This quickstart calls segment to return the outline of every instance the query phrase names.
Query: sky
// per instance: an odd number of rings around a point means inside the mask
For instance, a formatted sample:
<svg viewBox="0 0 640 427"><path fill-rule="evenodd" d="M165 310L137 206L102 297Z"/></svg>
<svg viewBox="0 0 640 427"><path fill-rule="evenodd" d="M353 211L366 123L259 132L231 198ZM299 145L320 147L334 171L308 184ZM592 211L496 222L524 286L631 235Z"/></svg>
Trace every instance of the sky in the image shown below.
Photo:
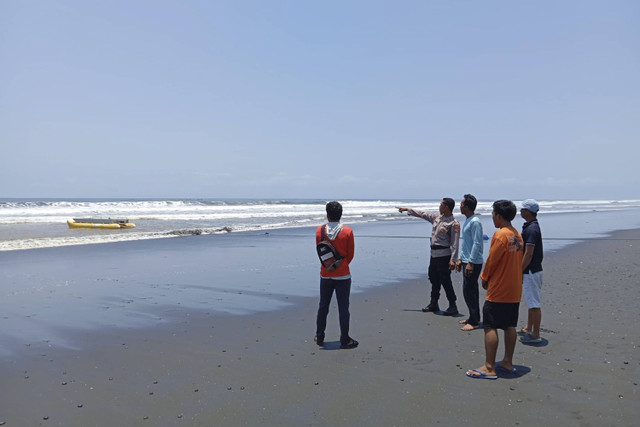
<svg viewBox="0 0 640 427"><path fill-rule="evenodd" d="M640 2L635 0L445 1L395 1L210 0L168 1L4 0L0 2L0 198L218 198L435 199L472 193L480 199L640 199Z"/></svg>

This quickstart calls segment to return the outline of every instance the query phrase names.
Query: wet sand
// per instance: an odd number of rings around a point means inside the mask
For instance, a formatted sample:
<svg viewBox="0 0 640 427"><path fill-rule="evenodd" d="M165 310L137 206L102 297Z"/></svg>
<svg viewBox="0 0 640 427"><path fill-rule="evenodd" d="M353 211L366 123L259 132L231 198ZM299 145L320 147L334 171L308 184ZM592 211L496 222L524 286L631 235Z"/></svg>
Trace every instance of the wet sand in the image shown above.
<svg viewBox="0 0 640 427"><path fill-rule="evenodd" d="M640 416L639 395L640 362L637 303L640 299L640 230L615 232L611 238L585 241L546 256L543 295L543 344L535 347L517 344L514 359L518 375L502 375L495 381L466 378L465 371L483 364L483 331L461 332L457 319L420 312L427 299L427 279L409 280L352 294L352 336L361 342L357 350L339 350L337 312L334 301L329 316L325 349L313 344L317 297L278 297L287 303L280 309L248 315L223 314L179 304L161 309L166 321L146 327L102 327L90 330L68 330L73 345L66 346L25 339L12 353L0 355L0 423L9 426L91 426L336 425L531 425L608 426L635 425ZM459 308L465 314L460 275L454 276ZM526 306L521 304L521 325L526 319ZM68 270L69 280L80 273Z"/></svg>

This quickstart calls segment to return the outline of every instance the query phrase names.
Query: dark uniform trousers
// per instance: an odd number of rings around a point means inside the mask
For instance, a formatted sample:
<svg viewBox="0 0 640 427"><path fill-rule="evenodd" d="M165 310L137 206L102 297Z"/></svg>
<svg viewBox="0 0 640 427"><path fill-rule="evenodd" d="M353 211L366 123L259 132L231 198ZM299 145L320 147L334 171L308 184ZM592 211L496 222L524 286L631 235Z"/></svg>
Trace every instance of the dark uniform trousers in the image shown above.
<svg viewBox="0 0 640 427"><path fill-rule="evenodd" d="M431 257L428 272L428 276L432 286L431 293L431 303L437 305L439 300L441 287L443 287L450 305L455 304L456 298L451 279L451 271L449 270L450 254L442 257Z"/></svg>

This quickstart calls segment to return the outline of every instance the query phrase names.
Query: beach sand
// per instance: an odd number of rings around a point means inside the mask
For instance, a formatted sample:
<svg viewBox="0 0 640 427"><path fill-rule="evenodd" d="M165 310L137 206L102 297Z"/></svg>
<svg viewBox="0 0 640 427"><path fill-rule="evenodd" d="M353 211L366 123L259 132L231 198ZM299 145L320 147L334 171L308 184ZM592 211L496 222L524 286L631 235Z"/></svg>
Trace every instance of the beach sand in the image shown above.
<svg viewBox="0 0 640 427"><path fill-rule="evenodd" d="M542 323L544 343L538 347L517 344L514 359L518 372L492 381L466 378L466 370L480 366L484 361L483 331L461 332L458 319L419 311L427 299L426 260L423 278L398 282L351 295L351 333L361 344L354 350L339 350L337 312L334 300L329 316L325 349L313 344L318 297L282 297L282 308L248 315L225 314L181 305L163 308L165 321L146 327L103 327L83 330L71 329L65 332L72 337L68 346L24 339L10 352L0 355L0 424L10 426L152 426L365 425L388 426L433 425L525 425L602 426L636 425L640 414L639 396L640 364L637 304L640 300L640 230L615 232L610 238L585 241L545 256ZM465 314L460 275L454 275L458 306ZM521 327L526 321L526 305L520 304ZM66 271L70 281L84 272ZM55 258L59 250L46 252ZM497 355L502 357L502 342Z"/></svg>

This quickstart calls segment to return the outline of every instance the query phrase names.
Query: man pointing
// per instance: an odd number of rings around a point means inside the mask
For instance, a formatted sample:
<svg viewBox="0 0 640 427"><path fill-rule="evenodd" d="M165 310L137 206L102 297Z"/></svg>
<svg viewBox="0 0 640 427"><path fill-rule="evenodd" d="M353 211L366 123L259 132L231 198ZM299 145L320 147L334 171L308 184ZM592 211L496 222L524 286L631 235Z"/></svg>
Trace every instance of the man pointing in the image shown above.
<svg viewBox="0 0 640 427"><path fill-rule="evenodd" d="M432 231L430 241L431 254L428 275L431 286L430 303L421 310L425 312L440 312L439 304L440 290L443 287L450 306L442 313L447 316L454 316L459 314L456 303L456 298L451 279L451 270L455 269L458 258L458 254L460 230L460 225L453 215L453 210L456 202L450 198L443 198L439 208L439 213L422 211L404 207L396 207L401 213L406 212L410 215L429 221L432 225Z"/></svg>

